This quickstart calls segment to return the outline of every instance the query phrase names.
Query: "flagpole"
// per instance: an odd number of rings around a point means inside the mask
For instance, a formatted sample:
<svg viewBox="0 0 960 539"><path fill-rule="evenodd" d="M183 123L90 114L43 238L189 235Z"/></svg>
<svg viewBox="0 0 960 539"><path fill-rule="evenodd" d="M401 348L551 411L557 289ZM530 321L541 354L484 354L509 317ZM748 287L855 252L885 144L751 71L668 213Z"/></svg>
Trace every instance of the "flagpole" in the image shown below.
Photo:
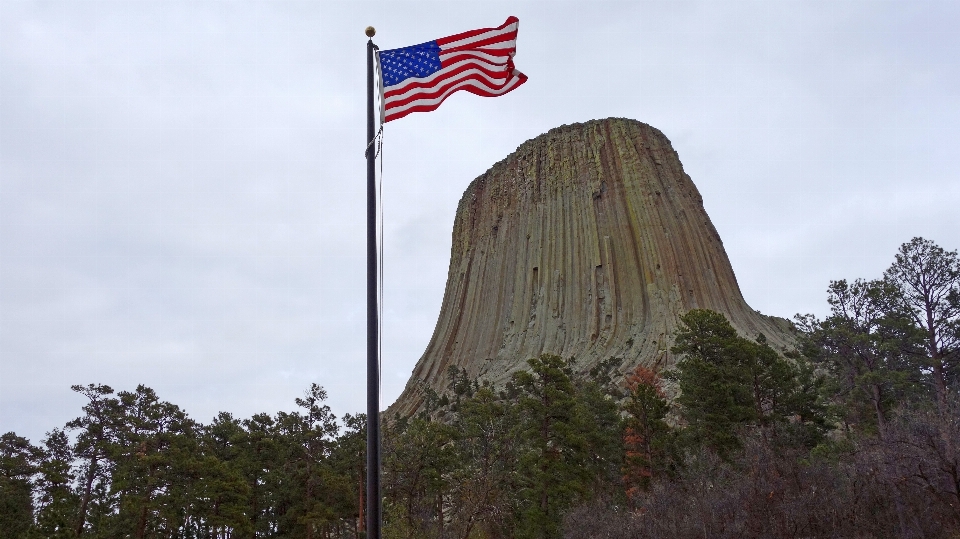
<svg viewBox="0 0 960 539"><path fill-rule="evenodd" d="M364 34L368 37L367 50L367 139L368 143L366 151L367 167L367 422L366 539L381 539L380 453L379 390L380 383L379 376L377 271L376 196L375 182L376 160L376 149L373 141L376 135L374 109L374 53L376 46L371 42L376 30L372 27L367 27Z"/></svg>

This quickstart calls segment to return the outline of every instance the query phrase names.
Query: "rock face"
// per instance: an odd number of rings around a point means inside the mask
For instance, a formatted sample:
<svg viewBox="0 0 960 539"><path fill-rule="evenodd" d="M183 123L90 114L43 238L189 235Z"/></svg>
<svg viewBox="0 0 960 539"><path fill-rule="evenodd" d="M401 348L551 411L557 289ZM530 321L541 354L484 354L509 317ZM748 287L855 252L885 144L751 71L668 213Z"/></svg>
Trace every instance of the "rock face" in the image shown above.
<svg viewBox="0 0 960 539"><path fill-rule="evenodd" d="M525 143L470 184L459 203L454 226L450 265L443 302L434 334L405 389L390 411L405 415L415 412L422 403L421 383L441 391L446 387L449 366L464 368L469 375L503 385L514 371L526 368L526 360L546 352L576 359L576 368L584 371L611 357L619 358L621 376L640 364L659 368L675 361L669 352L679 315L695 307L721 311L743 335L753 338L763 332L773 346L787 346L792 342L789 321L760 315L745 303L718 233L704 210L700 195L667 138L658 129L631 119L608 119L559 127Z"/></svg>

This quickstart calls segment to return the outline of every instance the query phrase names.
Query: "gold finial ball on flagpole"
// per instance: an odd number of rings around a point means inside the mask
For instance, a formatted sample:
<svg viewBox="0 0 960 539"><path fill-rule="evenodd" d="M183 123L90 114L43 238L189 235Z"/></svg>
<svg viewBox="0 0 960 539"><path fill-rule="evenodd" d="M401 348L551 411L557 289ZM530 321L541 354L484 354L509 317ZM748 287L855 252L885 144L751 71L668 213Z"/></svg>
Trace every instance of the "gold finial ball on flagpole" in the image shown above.
<svg viewBox="0 0 960 539"><path fill-rule="evenodd" d="M374 36L376 32L375 28L371 26L367 26L365 30L365 35L370 38L374 37Z"/></svg>

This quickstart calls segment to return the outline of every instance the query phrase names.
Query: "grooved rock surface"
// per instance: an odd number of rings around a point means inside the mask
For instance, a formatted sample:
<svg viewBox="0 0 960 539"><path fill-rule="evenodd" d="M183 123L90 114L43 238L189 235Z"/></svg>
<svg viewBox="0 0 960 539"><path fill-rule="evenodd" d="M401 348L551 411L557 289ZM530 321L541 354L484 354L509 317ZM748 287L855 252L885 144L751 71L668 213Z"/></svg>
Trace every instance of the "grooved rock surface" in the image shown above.
<svg viewBox="0 0 960 539"><path fill-rule="evenodd" d="M443 392L450 365L465 368L468 374L501 385L530 358L546 352L576 359L576 369L584 371L611 357L621 358L620 375L628 373L638 364L663 368L675 361L669 351L679 315L695 307L722 311L742 335L752 338L763 332L774 347L788 347L793 341L787 320L764 316L746 305L718 233L704 210L701 197L668 140L659 130L638 121L614 118L558 127L525 143L470 184L459 203L455 221L449 271L440 315L432 338L399 399L390 408L389 413L412 414L422 405L421 383Z"/></svg>

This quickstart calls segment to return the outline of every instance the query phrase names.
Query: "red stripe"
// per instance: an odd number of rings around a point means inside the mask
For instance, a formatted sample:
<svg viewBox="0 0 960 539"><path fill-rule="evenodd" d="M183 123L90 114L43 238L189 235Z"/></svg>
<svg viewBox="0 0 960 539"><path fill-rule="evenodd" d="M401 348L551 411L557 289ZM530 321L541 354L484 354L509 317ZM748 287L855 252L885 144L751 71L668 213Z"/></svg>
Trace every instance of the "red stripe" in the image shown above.
<svg viewBox="0 0 960 539"><path fill-rule="evenodd" d="M492 65L505 65L509 59L513 54L513 50L505 50L502 52L474 51L462 51L454 53L448 57L441 56L441 67L444 68L462 61L472 61ZM488 59L480 55L481 52L485 55L498 57L496 61Z"/></svg>
<svg viewBox="0 0 960 539"><path fill-rule="evenodd" d="M393 103L384 108L388 112L393 109L401 109L408 105L414 104L419 101L428 101L438 99L445 100L444 96L462 89L473 88L477 85L468 83L475 82L490 89L492 91L499 91L511 85L512 81L517 80L526 81L526 76L519 72L500 83L489 81L479 76L465 77L454 84L446 86L442 91L429 94L418 94L416 98Z"/></svg>
<svg viewBox="0 0 960 539"><path fill-rule="evenodd" d="M487 28L469 31L442 38L436 40L437 44L442 47L445 44L455 42L487 32L494 30L501 30L514 23L520 21L514 16L509 16L504 24L496 28Z"/></svg>
<svg viewBox="0 0 960 539"><path fill-rule="evenodd" d="M428 99L435 98L443 94L447 90L468 80L475 80L482 81L492 86L496 84L495 82L491 83L488 79L502 79L507 82L512 74L508 72L503 72L502 74L486 77L478 73L469 73L455 79L444 79L444 84L434 86L428 91L424 91L416 92L411 95L401 99L397 98L391 99L385 95L384 104L386 110L397 107L422 99Z"/></svg>
<svg viewBox="0 0 960 539"><path fill-rule="evenodd" d="M479 49L485 46L508 41L516 41L518 33L516 30L507 34L505 34L470 43L463 45L446 49L441 48L441 53L446 52L450 52L462 50L466 50Z"/></svg>
<svg viewBox="0 0 960 539"><path fill-rule="evenodd" d="M518 82L506 92L500 93L494 93L470 86L455 90L435 104L415 106L400 112L393 114L386 113L384 121L387 122L405 117L405 116L414 112L427 112L435 110L444 102L446 98L461 90L483 97L495 97L509 93L526 82L527 77L521 73L517 72L516 75ZM509 85L505 83L504 87Z"/></svg>
<svg viewBox="0 0 960 539"><path fill-rule="evenodd" d="M482 64L475 62L470 62L453 69L434 80L426 82L410 82L401 88L392 89L384 92L384 99L394 96L404 94L415 88L424 88L428 89L437 87L446 81L465 71L472 69L477 69L488 74L493 78L503 78L509 76L509 70L499 66L500 69L493 70Z"/></svg>
<svg viewBox="0 0 960 539"><path fill-rule="evenodd" d="M481 59L485 61L490 61L484 59L483 55L499 57L506 57L515 55L516 48L491 49L466 49L449 52L441 52L439 56L442 63L446 62L448 64L452 63L451 58L455 58L467 56Z"/></svg>

